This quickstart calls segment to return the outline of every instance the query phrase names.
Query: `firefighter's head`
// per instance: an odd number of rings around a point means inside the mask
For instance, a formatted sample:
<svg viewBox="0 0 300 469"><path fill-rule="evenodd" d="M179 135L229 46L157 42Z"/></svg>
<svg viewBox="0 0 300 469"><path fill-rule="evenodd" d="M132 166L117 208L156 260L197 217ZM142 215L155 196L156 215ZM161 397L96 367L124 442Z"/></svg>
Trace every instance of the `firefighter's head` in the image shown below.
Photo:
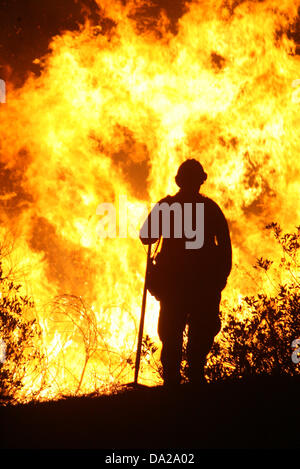
<svg viewBox="0 0 300 469"><path fill-rule="evenodd" d="M207 175L204 170L201 164L197 160L193 159L188 159L182 163L179 168L177 174L175 178L176 184L183 190L191 192L198 192L201 185L207 180Z"/></svg>

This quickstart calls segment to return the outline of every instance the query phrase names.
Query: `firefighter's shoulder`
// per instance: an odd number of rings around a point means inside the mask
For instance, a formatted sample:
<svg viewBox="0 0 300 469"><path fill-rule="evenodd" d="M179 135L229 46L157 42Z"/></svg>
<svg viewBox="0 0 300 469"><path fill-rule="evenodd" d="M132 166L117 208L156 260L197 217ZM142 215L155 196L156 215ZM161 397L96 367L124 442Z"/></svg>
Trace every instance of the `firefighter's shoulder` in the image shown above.
<svg viewBox="0 0 300 469"><path fill-rule="evenodd" d="M203 196L202 194L202 199L206 206L213 210L217 211L221 211L221 209L217 202L216 202L212 199L206 196Z"/></svg>
<svg viewBox="0 0 300 469"><path fill-rule="evenodd" d="M205 196L202 196L202 200L204 203L205 211L209 217L210 216L219 219L223 219L224 217L223 211L222 210L218 204L217 202L210 198Z"/></svg>
<svg viewBox="0 0 300 469"><path fill-rule="evenodd" d="M158 201L157 204L168 203L168 204L172 204L175 200L174 201L174 196L166 195L168 196L166 196Z"/></svg>

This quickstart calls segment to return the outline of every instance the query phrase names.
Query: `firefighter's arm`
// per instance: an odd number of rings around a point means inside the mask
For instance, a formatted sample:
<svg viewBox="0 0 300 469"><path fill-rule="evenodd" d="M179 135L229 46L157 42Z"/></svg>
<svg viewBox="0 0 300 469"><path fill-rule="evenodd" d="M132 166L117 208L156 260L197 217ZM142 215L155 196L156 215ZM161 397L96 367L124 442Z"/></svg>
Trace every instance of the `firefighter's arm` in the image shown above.
<svg viewBox="0 0 300 469"><path fill-rule="evenodd" d="M159 238L159 236L157 237L151 237L151 219L152 211L151 211L143 224L140 230L140 231L139 235L140 239L144 245L147 245L155 243Z"/></svg>
<svg viewBox="0 0 300 469"><path fill-rule="evenodd" d="M219 263L220 273L220 278L222 283L224 282L225 287L227 280L232 268L232 247L229 229L227 221L223 213L218 206L218 219L216 235L218 247L220 264Z"/></svg>
<svg viewBox="0 0 300 469"><path fill-rule="evenodd" d="M147 245L155 243L161 238L162 234L162 213L160 210L160 204L167 203L171 203L172 200L170 196L167 196L159 201L153 208L146 219L142 226L140 230L140 238L143 244Z"/></svg>

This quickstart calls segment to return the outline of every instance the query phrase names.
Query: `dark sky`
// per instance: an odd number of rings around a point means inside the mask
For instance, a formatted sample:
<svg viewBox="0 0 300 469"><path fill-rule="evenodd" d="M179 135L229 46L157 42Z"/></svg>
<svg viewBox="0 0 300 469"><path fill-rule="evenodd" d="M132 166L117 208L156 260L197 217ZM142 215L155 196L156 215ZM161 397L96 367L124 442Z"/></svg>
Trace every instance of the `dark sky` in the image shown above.
<svg viewBox="0 0 300 469"><path fill-rule="evenodd" d="M105 29L113 26L112 22L104 18L94 0L0 0L0 77L14 82L16 86L21 86L29 70L39 74L39 66L32 63L35 58L40 57L46 53L51 37L66 29L73 30L78 28L78 24L83 22L84 15L88 17L92 22L103 25ZM137 19L137 24L145 22L151 27L151 21L154 22L158 15L158 11L161 7L166 11L171 21L171 31L176 33L177 20L184 12L184 4L193 0L151 0L154 6L150 8L144 8ZM298 23L295 35L300 43L300 28ZM238 0L233 4L237 5L245 0ZM112 0L123 2L127 0Z"/></svg>
<svg viewBox="0 0 300 469"><path fill-rule="evenodd" d="M83 22L84 16L86 16L95 23L100 23L106 28L112 27L112 23L104 19L97 5L94 0L0 0L0 78L9 79L17 85L21 85L29 70L39 73L39 66L32 63L34 59L45 54L51 37L66 29L73 30L78 28L78 24ZM175 33L177 20L182 14L184 9L182 0L154 0L154 7L142 12L141 15L156 18L159 8L165 8L172 22L172 27Z"/></svg>

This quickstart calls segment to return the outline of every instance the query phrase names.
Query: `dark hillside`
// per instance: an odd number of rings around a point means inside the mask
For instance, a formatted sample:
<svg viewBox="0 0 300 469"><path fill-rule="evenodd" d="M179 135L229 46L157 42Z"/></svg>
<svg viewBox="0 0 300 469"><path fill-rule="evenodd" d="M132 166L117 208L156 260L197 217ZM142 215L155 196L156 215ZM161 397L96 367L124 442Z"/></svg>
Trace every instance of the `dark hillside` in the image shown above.
<svg viewBox="0 0 300 469"><path fill-rule="evenodd" d="M126 389L112 396L69 398L58 401L4 407L0 408L1 429L3 433L0 446L4 448L99 448L130 449L140 448L149 449L162 448L169 449L200 448L300 448L299 424L300 420L300 407L299 402L300 378L271 378L265 377L246 381L209 384L195 389L184 385L173 391L160 387L154 388Z"/></svg>

